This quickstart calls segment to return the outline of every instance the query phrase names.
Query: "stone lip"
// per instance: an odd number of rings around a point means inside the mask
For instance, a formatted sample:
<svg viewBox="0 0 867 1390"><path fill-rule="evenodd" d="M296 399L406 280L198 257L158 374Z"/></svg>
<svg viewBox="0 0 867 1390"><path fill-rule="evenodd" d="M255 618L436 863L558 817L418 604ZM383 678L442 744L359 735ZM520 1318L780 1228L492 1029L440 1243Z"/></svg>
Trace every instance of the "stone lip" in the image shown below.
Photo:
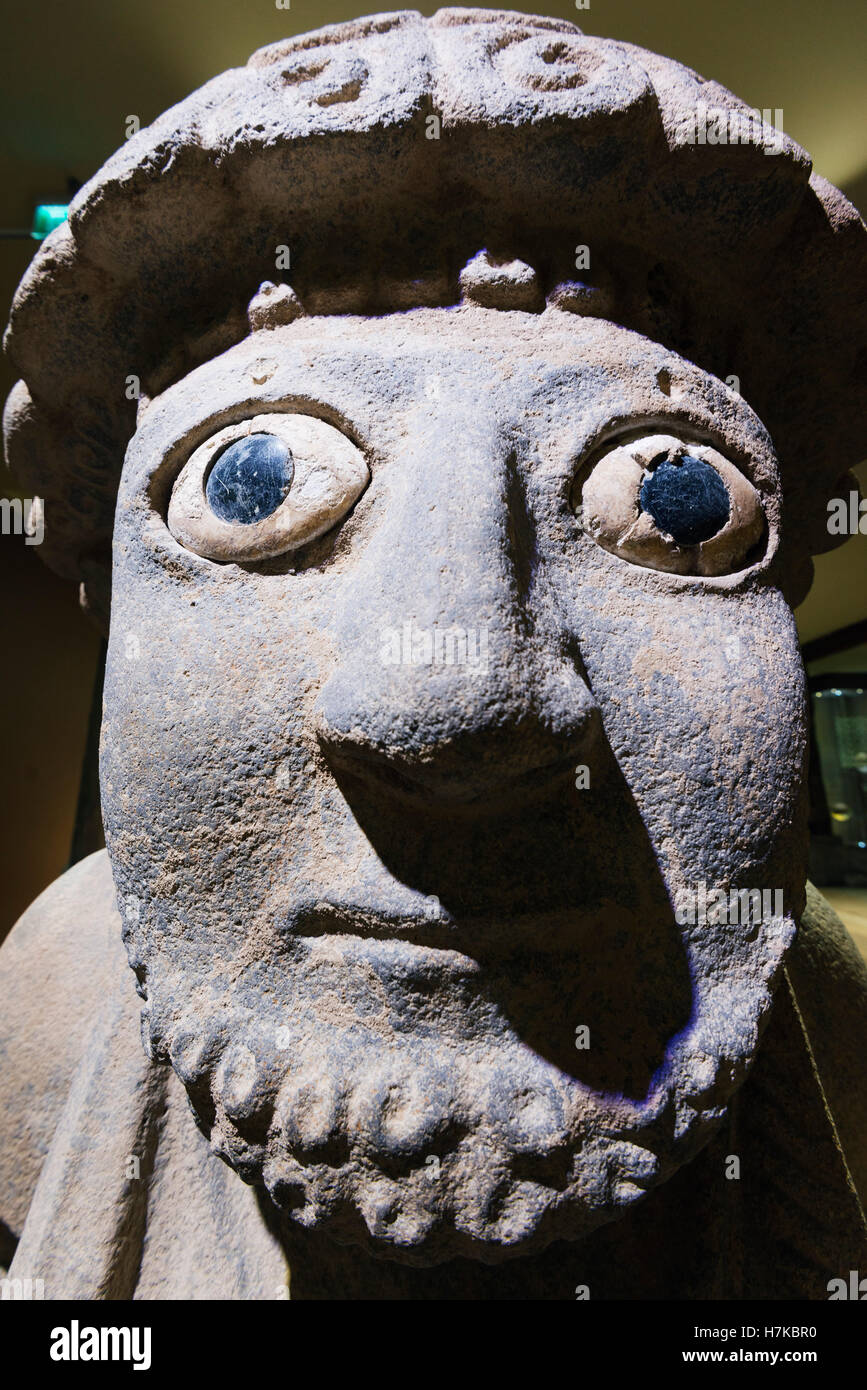
<svg viewBox="0 0 867 1390"><path fill-rule="evenodd" d="M866 265L864 225L841 194L810 172L809 157L786 136L769 155L758 130L740 145L695 144L699 106L747 117L749 109L716 83L632 45L588 36L565 21L498 11L442 10L428 20L412 11L372 16L272 45L194 93L126 143L76 196L68 221L44 241L16 294L6 346L22 378L6 405L7 458L23 489L45 499L47 526L41 557L59 573L80 580L109 546L118 476L136 412L124 386L135 375L146 397L248 333L247 307L263 280L273 280L278 246L290 252L292 292L280 290L272 312L261 301L251 309L253 328L293 318L296 295L309 313L378 312L459 301L459 272L481 251L530 266L545 294L575 279L575 243L588 244L603 285L591 310L662 342L724 378L732 372L773 436L786 474L791 527L803 552L828 547L824 502L863 451Z"/></svg>

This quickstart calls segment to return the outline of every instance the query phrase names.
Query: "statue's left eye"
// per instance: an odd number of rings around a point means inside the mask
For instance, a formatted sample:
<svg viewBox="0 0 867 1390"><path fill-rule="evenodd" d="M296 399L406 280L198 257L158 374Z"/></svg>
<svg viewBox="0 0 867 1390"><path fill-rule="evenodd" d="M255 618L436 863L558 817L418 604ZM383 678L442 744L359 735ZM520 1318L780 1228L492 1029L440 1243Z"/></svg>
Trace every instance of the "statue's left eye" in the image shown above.
<svg viewBox="0 0 867 1390"><path fill-rule="evenodd" d="M579 509L584 530L604 549L636 565L682 574L713 576L735 572L757 558L759 544L766 534L765 515L759 495L745 474L715 448L659 431L625 439L608 445L580 475L573 490L573 502Z"/></svg>
<svg viewBox="0 0 867 1390"><path fill-rule="evenodd" d="M251 525L273 513L286 497L293 479L294 467L290 448L284 441L271 434L251 434L224 449L210 470L206 485L206 497L211 510L223 521Z"/></svg>

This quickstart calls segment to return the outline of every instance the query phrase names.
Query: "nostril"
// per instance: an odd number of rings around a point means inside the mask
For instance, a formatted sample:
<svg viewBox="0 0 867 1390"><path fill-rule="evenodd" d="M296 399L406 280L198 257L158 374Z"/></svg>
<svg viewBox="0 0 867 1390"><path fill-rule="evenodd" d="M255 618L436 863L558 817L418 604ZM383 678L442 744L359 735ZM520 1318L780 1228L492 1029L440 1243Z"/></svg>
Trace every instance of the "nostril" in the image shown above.
<svg viewBox="0 0 867 1390"><path fill-rule="evenodd" d="M568 757L541 766L503 772L500 768L471 769L456 761L449 766L436 757L428 763L413 763L388 755L344 748L339 752L325 753L328 763L338 775L377 785L387 793L433 811L438 803L451 810L461 805L471 807L483 802L487 808L520 799L524 801L548 793L553 787L574 777L575 757Z"/></svg>
<svg viewBox="0 0 867 1390"><path fill-rule="evenodd" d="M337 781L348 791L361 785L385 798L406 802L432 813L438 808L450 812L461 808L492 811L553 796L574 780L577 766L590 762L603 730L598 708L594 705L578 711L568 726L552 727L533 715L491 727L464 728L423 743L373 737L358 722L352 730L336 731L321 719L317 731L321 750Z"/></svg>

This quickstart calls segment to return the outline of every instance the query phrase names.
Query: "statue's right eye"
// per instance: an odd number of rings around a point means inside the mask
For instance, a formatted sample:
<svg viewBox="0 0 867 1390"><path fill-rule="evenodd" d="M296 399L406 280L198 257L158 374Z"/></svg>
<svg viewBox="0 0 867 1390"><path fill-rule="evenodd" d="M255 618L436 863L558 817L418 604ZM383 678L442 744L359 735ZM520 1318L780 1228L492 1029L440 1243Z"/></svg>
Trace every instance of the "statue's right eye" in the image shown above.
<svg viewBox="0 0 867 1390"><path fill-rule="evenodd" d="M221 561L250 562L298 549L324 534L343 519L363 491L371 476L363 453L341 431L317 417L287 411L264 414L223 428L194 450L174 484L168 508L168 526L173 536L186 548L205 558Z"/></svg>

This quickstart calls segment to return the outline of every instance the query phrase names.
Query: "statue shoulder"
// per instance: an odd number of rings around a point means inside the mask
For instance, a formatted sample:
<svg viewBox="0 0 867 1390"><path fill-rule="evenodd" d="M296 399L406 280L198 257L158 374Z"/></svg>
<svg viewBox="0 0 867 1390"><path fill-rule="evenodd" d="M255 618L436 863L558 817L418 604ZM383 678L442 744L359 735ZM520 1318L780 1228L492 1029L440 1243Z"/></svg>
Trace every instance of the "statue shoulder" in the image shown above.
<svg viewBox="0 0 867 1390"><path fill-rule="evenodd" d="M107 856L101 852L61 876L24 914L0 952L0 1221L7 1248L0 1257L13 1279L42 1279L47 1297L76 1299L283 1298L286 1294L286 1265L280 1242L263 1220L253 1191L216 1156L194 1124L185 1090L170 1068L147 1061L139 1036L139 1003L126 959Z"/></svg>
<svg viewBox="0 0 867 1390"><path fill-rule="evenodd" d="M839 1143L863 1203L867 1197L867 1073L864 1060L867 1055L867 965L834 909L811 884L807 885L807 903L797 938L787 962L789 980L815 1070L836 1129Z"/></svg>
<svg viewBox="0 0 867 1390"><path fill-rule="evenodd" d="M78 863L51 884L22 915L0 949L0 1265L7 1266L22 1227L39 1174L101 1000L120 980L132 982L125 959L108 856L103 850Z"/></svg>

